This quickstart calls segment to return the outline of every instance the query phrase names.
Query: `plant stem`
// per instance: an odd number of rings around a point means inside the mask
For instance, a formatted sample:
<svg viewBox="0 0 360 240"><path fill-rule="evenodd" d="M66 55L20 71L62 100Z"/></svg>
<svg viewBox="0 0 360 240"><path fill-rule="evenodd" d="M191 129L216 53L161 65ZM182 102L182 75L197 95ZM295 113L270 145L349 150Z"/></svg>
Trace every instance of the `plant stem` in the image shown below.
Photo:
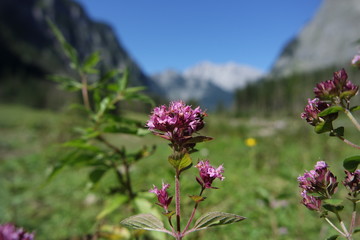
<svg viewBox="0 0 360 240"><path fill-rule="evenodd" d="M326 217L325 216L325 220L338 232L343 236L346 237L346 234L344 233L339 229Z"/></svg>
<svg viewBox="0 0 360 240"><path fill-rule="evenodd" d="M353 234L356 222L356 213L357 215L356 210L357 204L355 200L351 201L353 202L353 209L351 223L350 228L349 230L351 234Z"/></svg>
<svg viewBox="0 0 360 240"><path fill-rule="evenodd" d="M195 213L199 204L199 202L196 202L190 217L188 221L186 226L183 231L183 234L184 236L191 223L195 215ZM200 192L199 196L201 196L205 188L203 186Z"/></svg>
<svg viewBox="0 0 360 240"><path fill-rule="evenodd" d="M343 230L345 234L345 236L348 240L352 239L351 236L348 231L338 212L335 212L336 215L341 227L342 227Z"/></svg>
<svg viewBox="0 0 360 240"><path fill-rule="evenodd" d="M354 148L359 149L360 149L360 146L355 144L341 136L337 135L335 136L337 137L345 143Z"/></svg>
<svg viewBox="0 0 360 240"><path fill-rule="evenodd" d="M80 76L82 84L82 95L84 104L87 110L91 110L91 109L88 93L88 87L86 75L84 73L80 72Z"/></svg>
<svg viewBox="0 0 360 240"><path fill-rule="evenodd" d="M177 240L181 240L182 239L181 232L181 226L180 222L181 218L180 209L180 171L178 170L176 170L175 181L175 195L176 213L177 231Z"/></svg>
<svg viewBox="0 0 360 240"><path fill-rule="evenodd" d="M124 157L124 152L120 150L120 149L109 142L101 135L100 135L96 138L99 140L107 146L112 149L118 154L119 154L122 160L125 170L125 175L126 179L124 181L122 174L118 169L116 164L112 161L114 167L118 176L118 178L120 182L127 190L129 198L132 199L136 196L135 195L132 189L130 174L130 170L129 172L130 167L129 163L127 161L125 155Z"/></svg>
<svg viewBox="0 0 360 240"><path fill-rule="evenodd" d="M352 114L349 109L345 109L344 112L347 116L352 122L359 131L360 131L360 125L357 120L356 120Z"/></svg>

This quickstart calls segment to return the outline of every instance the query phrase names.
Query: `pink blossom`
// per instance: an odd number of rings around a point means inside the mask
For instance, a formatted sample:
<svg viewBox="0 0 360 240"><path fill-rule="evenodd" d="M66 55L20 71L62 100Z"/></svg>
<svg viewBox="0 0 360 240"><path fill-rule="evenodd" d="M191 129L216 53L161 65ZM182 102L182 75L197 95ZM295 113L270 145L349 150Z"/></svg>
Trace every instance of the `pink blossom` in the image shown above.
<svg viewBox="0 0 360 240"><path fill-rule="evenodd" d="M217 168L215 168L212 166L210 164L208 160L204 161L200 161L195 167L199 169L199 172L201 179L197 177L196 179L203 188L214 188L211 186L213 181L217 178L223 181L225 177L224 178L222 174L224 171L223 165L221 165Z"/></svg>
<svg viewBox="0 0 360 240"><path fill-rule="evenodd" d="M24 228L17 228L12 224L8 223L6 224L0 225L0 240L31 240L35 239L34 237L34 233L29 233L24 230L22 229Z"/></svg>
<svg viewBox="0 0 360 240"><path fill-rule="evenodd" d="M191 138L192 134L198 131L204 127L204 123L203 119L206 114L198 107L192 110L191 106L187 105L182 101L171 102L168 107L164 105L154 108L154 109L147 124L147 126L153 133L171 141L173 144L180 145L190 138Z"/></svg>
<svg viewBox="0 0 360 240"><path fill-rule="evenodd" d="M158 199L158 203L157 203L159 206L163 207L166 212L168 212L168 208L172 200L172 197L169 197L167 191L167 189L171 186L168 184L162 183L162 187L163 188L159 189L154 185L153 184L153 189L150 189L149 192L154 193L156 194Z"/></svg>
<svg viewBox="0 0 360 240"><path fill-rule="evenodd" d="M314 126L315 126L322 121L321 120L318 115L319 113L329 107L330 105L324 102L320 101L320 99L316 98L312 99L308 99L308 105L304 108L304 112L301 114L301 118L304 119L310 124Z"/></svg>
<svg viewBox="0 0 360 240"><path fill-rule="evenodd" d="M302 203L302 204L308 208L309 209L315 211L320 211L322 202L321 199L318 198L311 195L308 195L306 190L303 190L301 193L302 198L303 196Z"/></svg>

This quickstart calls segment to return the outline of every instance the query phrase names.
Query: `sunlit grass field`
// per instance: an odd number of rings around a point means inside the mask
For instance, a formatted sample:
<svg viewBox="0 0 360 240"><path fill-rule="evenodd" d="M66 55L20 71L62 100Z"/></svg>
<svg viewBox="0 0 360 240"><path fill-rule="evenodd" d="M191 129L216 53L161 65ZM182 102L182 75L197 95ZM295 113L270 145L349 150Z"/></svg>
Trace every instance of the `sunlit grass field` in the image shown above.
<svg viewBox="0 0 360 240"><path fill-rule="evenodd" d="M344 175L342 171L342 159L358 153L337 139L316 134L308 124L297 116L284 118L248 119L219 116L210 113L206 120L207 124L201 135L214 136L214 141L198 144L199 151L193 154L193 160L208 159L215 165L225 164L224 182L216 180L213 184L220 189L205 191L206 200L200 205L198 215L211 211L220 211L233 213L246 217L245 221L230 225L214 228L191 235L185 239L244 239L248 240L269 239L324 239L336 233L324 221L301 205L298 184L296 178L306 170L311 170L317 161L326 160L341 182ZM88 171L84 169L66 169L49 182L45 181L50 170L65 151L59 144L69 139L73 134L72 130L82 120L75 117L67 110L60 113L28 109L24 107L0 105L0 223L11 222L35 232L38 240L55 239L76 239L94 231L96 227L96 217L103 207L102 186L116 179L110 175L105 178L97 189L89 190L87 182ZM173 191L174 174L167 160L170 150L166 141L150 134L142 138L124 135L108 135L108 139L118 146L126 146L129 151L145 145L156 145L157 149L153 155L138 162L132 169L132 176L135 192L147 192L155 183L158 187L162 181L170 182ZM193 168L183 173L181 181L184 195L182 203L190 206L183 208L183 217L190 216L192 202L186 195L198 195L199 188L196 181L197 169ZM120 208L103 221L110 224L116 225L124 218L128 217L129 211ZM357 144L360 140L347 119L339 119L348 128L344 134ZM248 138L254 138L257 143L253 146L245 145ZM146 115L133 115L146 121ZM150 201L156 202L155 196L150 195ZM337 193L345 195L344 191Z"/></svg>

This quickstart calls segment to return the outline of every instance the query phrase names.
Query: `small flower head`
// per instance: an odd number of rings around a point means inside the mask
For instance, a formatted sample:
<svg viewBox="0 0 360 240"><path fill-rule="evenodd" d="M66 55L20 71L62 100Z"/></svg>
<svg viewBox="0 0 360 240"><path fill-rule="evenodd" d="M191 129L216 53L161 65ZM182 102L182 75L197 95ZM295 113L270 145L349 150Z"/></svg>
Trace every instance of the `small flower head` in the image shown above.
<svg viewBox="0 0 360 240"><path fill-rule="evenodd" d="M323 161L319 161L315 166L315 169L309 172L305 172L303 176L298 176L299 187L302 189L307 191L307 193L315 193L320 194L323 198L328 198L336 192L338 184L337 179L329 169L327 164Z"/></svg>
<svg viewBox="0 0 360 240"><path fill-rule="evenodd" d="M302 198L303 196L302 203L302 204L310 210L315 211L320 211L321 209L322 202L321 199L318 198L308 194L306 190L303 190L301 193Z"/></svg>
<svg viewBox="0 0 360 240"><path fill-rule="evenodd" d="M34 238L34 233L29 233L25 231L21 228L17 228L12 224L7 223L7 224L0 225L0 240L33 240Z"/></svg>
<svg viewBox="0 0 360 240"><path fill-rule="evenodd" d="M257 142L255 138L247 138L245 141L246 146L251 147L252 147L256 146Z"/></svg>
<svg viewBox="0 0 360 240"><path fill-rule="evenodd" d="M341 91L343 87L344 85L345 87L345 85L348 80L348 76L345 70L346 69L341 69L341 70L334 72L333 77L333 81L336 87Z"/></svg>
<svg viewBox="0 0 360 240"><path fill-rule="evenodd" d="M172 200L172 197L169 197L167 191L167 189L171 186L168 184L162 183L162 187L163 188L159 189L154 185L153 184L153 189L150 189L149 192L154 193L156 194L158 199L158 203L157 203L159 206L163 207L166 212L168 212L168 208Z"/></svg>
<svg viewBox="0 0 360 240"><path fill-rule="evenodd" d="M152 113L148 122L147 121L147 126L153 133L171 141L174 144L179 146L187 140L191 138L192 134L200 130L204 127L204 122L203 120L206 115L199 107L192 109L191 106L187 105L182 101L176 101L171 103L168 107L164 105L155 108Z"/></svg>
<svg viewBox="0 0 360 240"><path fill-rule="evenodd" d="M223 181L225 177L224 178L222 174L224 171L223 165L221 165L217 168L215 168L212 166L210 164L208 160L204 161L200 161L195 167L198 168L200 176L200 178L196 178L200 185L204 188L215 188L211 186L213 181L217 178Z"/></svg>
<svg viewBox="0 0 360 240"><path fill-rule="evenodd" d="M308 105L304 108L304 112L301 114L301 118L304 119L310 124L314 126L315 126L322 121L326 120L324 119L319 117L318 114L330 106L329 104L321 101L320 99L316 98L314 99L308 99ZM333 116L332 116L330 117L335 117Z"/></svg>
<svg viewBox="0 0 360 240"><path fill-rule="evenodd" d="M358 54L356 55L355 55L351 62L353 66L360 68L360 55Z"/></svg>
<svg viewBox="0 0 360 240"><path fill-rule="evenodd" d="M316 97L322 100L330 100L338 94L337 88L335 85L334 81L330 80L326 80L328 81L322 82L317 84L313 91Z"/></svg>
<svg viewBox="0 0 360 240"><path fill-rule="evenodd" d="M360 170L356 170L355 172L352 172L345 170L345 174L346 174L344 181L342 182L345 187L349 190L349 195L355 197L359 194L360 190Z"/></svg>

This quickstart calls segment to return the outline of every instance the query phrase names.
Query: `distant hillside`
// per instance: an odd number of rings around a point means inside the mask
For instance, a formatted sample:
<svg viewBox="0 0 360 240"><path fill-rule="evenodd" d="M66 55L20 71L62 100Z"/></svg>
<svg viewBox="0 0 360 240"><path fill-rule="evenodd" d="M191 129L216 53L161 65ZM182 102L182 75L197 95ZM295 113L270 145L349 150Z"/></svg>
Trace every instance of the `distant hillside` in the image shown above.
<svg viewBox="0 0 360 240"><path fill-rule="evenodd" d="M321 7L313 18L293 40L284 48L279 57L275 62L269 75L264 77L257 82L248 84L245 88L238 89L235 94L235 102L237 113L241 115L270 115L287 114L298 115L303 109L306 103L307 98L313 97L313 89L316 83L327 80L332 78L333 72L337 71L344 67L347 70L349 77L354 83L359 84L360 72L350 65L352 59L359 49L357 41L360 37L360 1L356 0L348 0L344 1L334 0L324 0Z"/></svg>
<svg viewBox="0 0 360 240"><path fill-rule="evenodd" d="M275 62L271 71L271 75L287 75L296 72L309 72L333 66L347 66L351 59L359 49L359 45L356 43L360 38L360 0L348 0L344 1L334 0L324 0L320 8L314 17L303 29L283 50L279 57Z"/></svg>
<svg viewBox="0 0 360 240"><path fill-rule="evenodd" d="M152 76L154 82L161 86L165 93L166 97L172 100L176 100L181 99L187 101L194 100L209 110L214 110L220 107L224 107L229 108L233 106L233 95L235 90L239 87L245 86L246 83L253 81L262 75L261 71L251 67L237 64L236 63L216 64L209 62L202 62L188 69L181 73L169 70L156 74Z"/></svg>
<svg viewBox="0 0 360 240"><path fill-rule="evenodd" d="M61 30L67 39L78 51L80 57L84 57L95 50L100 51L103 61L103 68L129 68L131 72L131 84L147 86L151 92L157 87L141 70L121 45L114 32L109 25L91 20L79 4L70 0L0 0L0 53L1 57L0 68L0 98L4 102L17 102L39 107L56 107L64 101L63 93L56 91L53 84L45 79L48 74L69 72L68 63L46 22L48 16Z"/></svg>

